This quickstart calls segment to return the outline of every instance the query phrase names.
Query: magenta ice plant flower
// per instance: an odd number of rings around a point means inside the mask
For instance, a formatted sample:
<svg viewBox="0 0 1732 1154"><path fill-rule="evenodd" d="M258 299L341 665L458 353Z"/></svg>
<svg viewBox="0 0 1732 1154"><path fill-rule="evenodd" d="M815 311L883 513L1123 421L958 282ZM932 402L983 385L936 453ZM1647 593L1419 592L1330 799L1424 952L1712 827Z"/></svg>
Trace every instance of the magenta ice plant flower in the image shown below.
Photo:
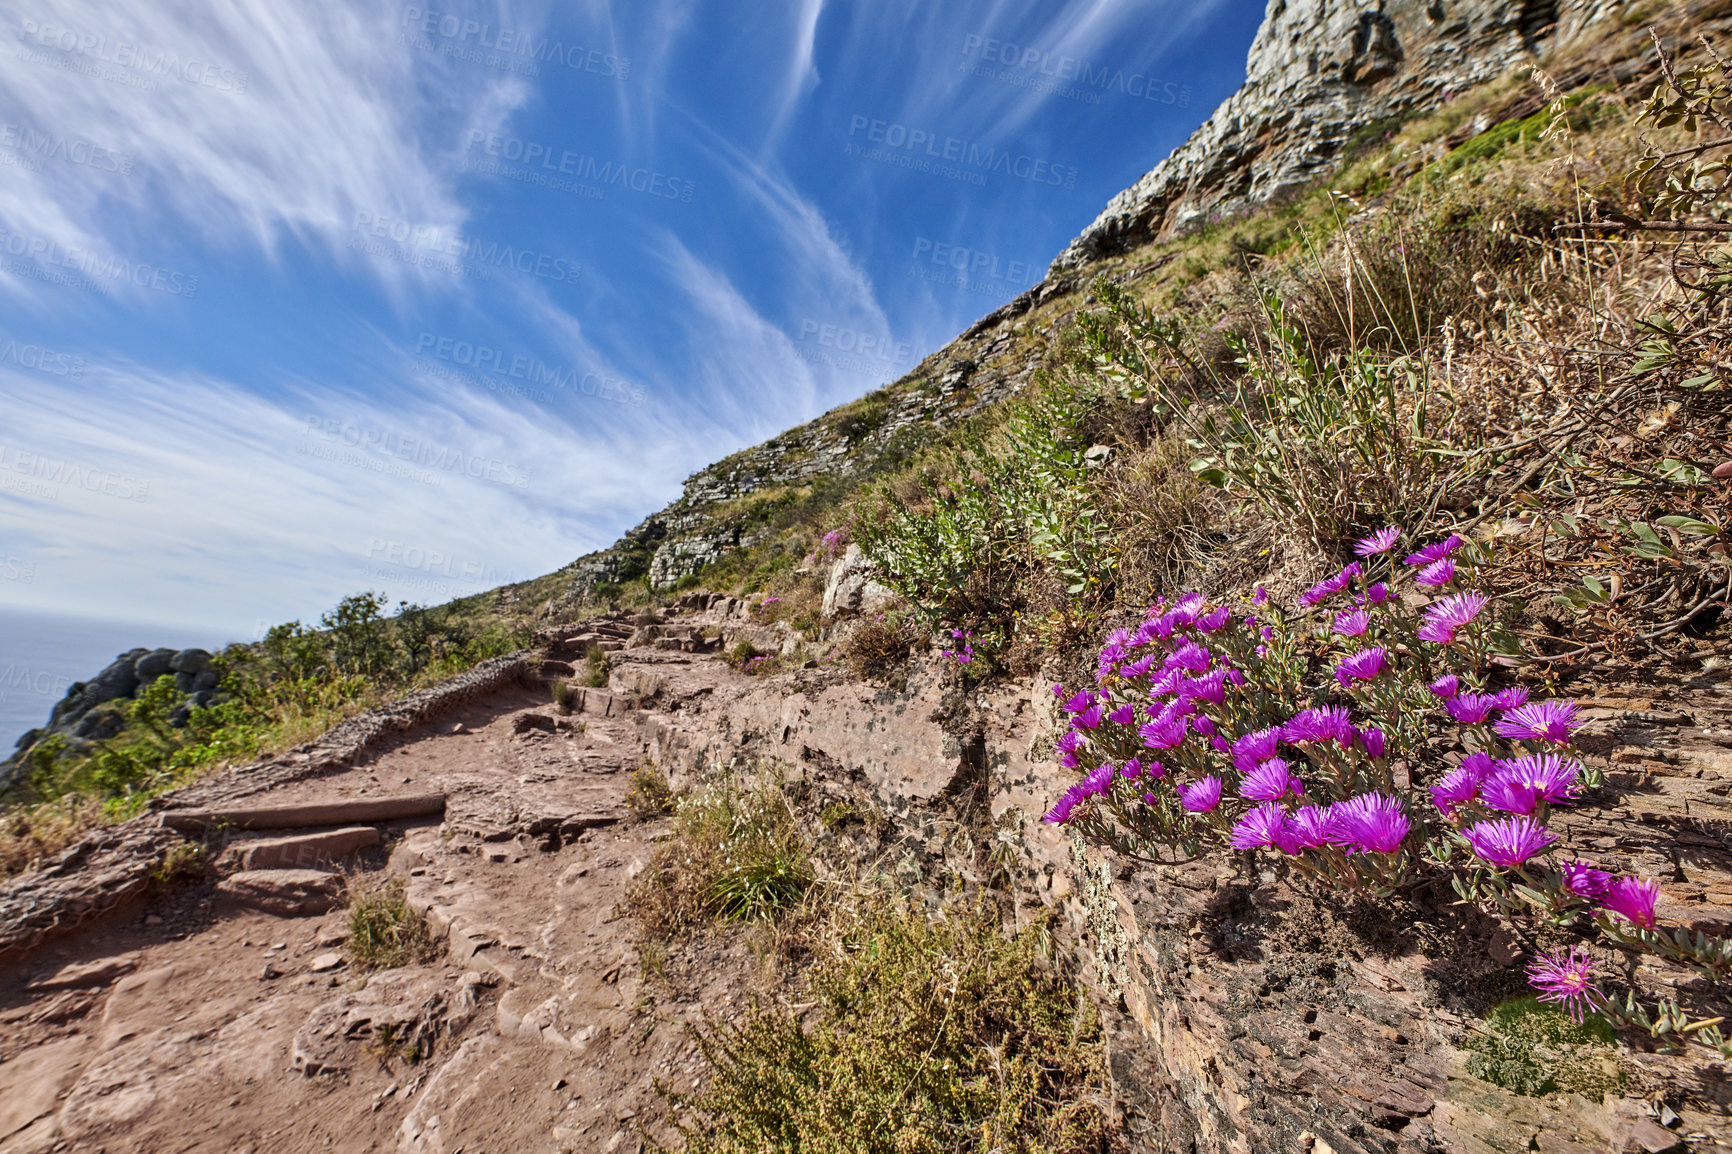
<svg viewBox="0 0 1732 1154"><path fill-rule="evenodd" d="M1388 584L1384 582L1376 582L1370 586L1366 593L1370 604L1381 605L1393 598L1393 592Z"/></svg>
<svg viewBox="0 0 1732 1154"><path fill-rule="evenodd" d="M1463 764L1451 770L1430 790L1434 803L1446 818L1454 818L1459 808L1478 799L1482 777Z"/></svg>
<svg viewBox="0 0 1732 1154"><path fill-rule="evenodd" d="M1577 706L1574 701L1548 701L1527 703L1509 711L1493 728L1499 735L1515 740L1540 740L1560 745L1568 744L1573 733L1581 724L1577 718Z"/></svg>
<svg viewBox="0 0 1732 1154"><path fill-rule="evenodd" d="M1449 555L1466 543L1459 535L1451 534L1447 539L1427 546L1405 558L1405 564L1412 566L1421 566L1433 563Z"/></svg>
<svg viewBox="0 0 1732 1154"><path fill-rule="evenodd" d="M1415 577L1416 584L1431 587L1447 585L1455 577L1456 563L1453 558L1447 557L1424 567Z"/></svg>
<svg viewBox="0 0 1732 1154"><path fill-rule="evenodd" d="M1127 780L1136 780L1144 771L1140 760L1136 758L1131 758L1124 763L1120 770L1121 776Z"/></svg>
<svg viewBox="0 0 1732 1154"><path fill-rule="evenodd" d="M1333 740L1344 749L1352 746L1354 728L1346 708L1335 706L1309 708L1294 716L1281 728L1284 740L1295 743L1311 742L1318 743Z"/></svg>
<svg viewBox="0 0 1732 1154"><path fill-rule="evenodd" d="M1088 798L1089 794L1084 788L1081 782L1068 788L1042 818L1043 822L1054 824L1065 824L1070 820L1076 807Z"/></svg>
<svg viewBox="0 0 1732 1154"><path fill-rule="evenodd" d="M1397 798L1379 794L1363 794L1335 805L1330 809L1329 840L1354 852L1394 853L1398 849L1412 827Z"/></svg>
<svg viewBox="0 0 1732 1154"><path fill-rule="evenodd" d="M1336 574L1315 585L1301 596L1301 601L1306 605L1314 605L1343 590L1363 572L1361 564L1356 561L1345 567Z"/></svg>
<svg viewBox="0 0 1732 1154"><path fill-rule="evenodd" d="M1261 764L1241 778L1240 795L1247 800L1263 802L1272 802L1290 794L1297 796L1304 794L1304 784L1292 774L1286 760L1275 758Z"/></svg>
<svg viewBox="0 0 1732 1154"><path fill-rule="evenodd" d="M1579 780L1582 768L1579 761L1566 759L1552 753L1543 753L1495 762L1491 780L1509 781L1531 790L1548 804L1570 804L1581 791Z"/></svg>
<svg viewBox="0 0 1732 1154"><path fill-rule="evenodd" d="M1269 802L1255 807L1238 820L1230 836L1230 843L1234 849L1249 849L1274 846L1286 815L1284 808L1279 803Z"/></svg>
<svg viewBox="0 0 1732 1154"><path fill-rule="evenodd" d="M1574 895L1596 902L1603 899L1613 878L1612 874L1594 867L1589 863L1577 860L1562 864L1562 881L1564 888Z"/></svg>
<svg viewBox="0 0 1732 1154"><path fill-rule="evenodd" d="M1115 725L1125 726L1134 724L1136 720L1136 706L1132 703L1125 703L1114 710L1107 716L1107 720Z"/></svg>
<svg viewBox="0 0 1732 1154"><path fill-rule="evenodd" d="M1098 727L1103 718L1102 706L1097 703L1077 714L1072 719L1072 725L1079 726L1092 729Z"/></svg>
<svg viewBox="0 0 1732 1154"><path fill-rule="evenodd" d="M1354 553L1361 557L1368 557L1389 552L1401 535L1401 529L1396 526L1389 526L1356 542Z"/></svg>
<svg viewBox="0 0 1732 1154"><path fill-rule="evenodd" d="M1594 963L1592 957L1581 952L1579 947L1572 946L1567 955L1562 952L1542 952L1526 967L1530 986L1537 991L1539 1001L1563 1006L1576 1023L1581 1023L1587 1014L1604 1003L1604 997L1591 980Z"/></svg>
<svg viewBox="0 0 1732 1154"><path fill-rule="evenodd" d="M1192 641L1187 641L1166 659L1165 668L1186 670L1192 673L1201 673L1209 669L1213 659L1208 649Z"/></svg>
<svg viewBox="0 0 1732 1154"><path fill-rule="evenodd" d="M1090 691L1080 690L1063 704L1063 708L1066 712L1074 714L1080 713L1089 708L1094 702L1094 696Z"/></svg>
<svg viewBox="0 0 1732 1154"><path fill-rule="evenodd" d="M1212 633L1224 626L1232 616L1229 607L1222 606L1196 620L1196 626L1199 631L1205 633Z"/></svg>
<svg viewBox="0 0 1732 1154"><path fill-rule="evenodd" d="M1223 667L1218 667L1211 672L1200 677L1185 678L1180 691L1190 698L1218 705L1225 701L1225 684L1228 678L1230 671Z"/></svg>
<svg viewBox="0 0 1732 1154"><path fill-rule="evenodd" d="M1206 813L1215 809L1221 800L1222 788L1221 779L1215 776L1208 776L1193 784L1180 787L1179 791L1181 804L1186 811L1196 813Z"/></svg>
<svg viewBox="0 0 1732 1154"><path fill-rule="evenodd" d="M1087 740L1084 735L1074 730L1069 730L1060 737L1056 744L1057 750L1062 753L1072 753L1081 747Z"/></svg>
<svg viewBox="0 0 1732 1154"><path fill-rule="evenodd" d="M1621 876L1610 880L1600 901L1604 909L1644 928L1653 928L1655 924L1655 909L1659 888L1657 880Z"/></svg>
<svg viewBox="0 0 1732 1154"><path fill-rule="evenodd" d="M1232 752L1235 766L1242 773L1248 773L1259 764L1275 757L1282 737L1282 727L1272 727L1240 735L1233 743Z"/></svg>
<svg viewBox="0 0 1732 1154"><path fill-rule="evenodd" d="M1508 687L1499 691L1494 697L1494 707L1501 711L1510 711L1523 705L1528 701L1529 693L1527 688L1519 685Z"/></svg>
<svg viewBox="0 0 1732 1154"><path fill-rule="evenodd" d="M1386 752L1386 737L1380 728L1369 727L1360 732L1360 744L1368 755L1374 759L1380 759L1384 757Z"/></svg>
<svg viewBox="0 0 1732 1154"><path fill-rule="evenodd" d="M1363 608L1339 613L1334 620L1334 629L1337 634L1347 637L1355 637L1363 635L1369 627L1369 615Z"/></svg>
<svg viewBox="0 0 1732 1154"><path fill-rule="evenodd" d="M1455 696L1459 689L1460 679L1456 674L1450 674L1439 677L1429 684L1427 688L1436 698L1447 699Z"/></svg>
<svg viewBox="0 0 1732 1154"><path fill-rule="evenodd" d="M1145 747L1154 750L1173 749L1183 742L1188 732L1188 724L1181 718L1162 721L1150 722L1139 727L1138 731Z"/></svg>
<svg viewBox="0 0 1732 1154"><path fill-rule="evenodd" d="M1478 693L1462 693L1444 701L1445 711L1458 723L1464 725L1479 724L1485 722L1495 707L1495 696Z"/></svg>
<svg viewBox="0 0 1732 1154"><path fill-rule="evenodd" d="M1340 662L1335 669L1336 679L1343 688L1350 688L1354 681L1373 680L1383 673L1387 666L1387 650L1382 647L1373 647L1354 653Z"/></svg>
<svg viewBox="0 0 1732 1154"><path fill-rule="evenodd" d="M1463 835L1479 859L1499 868L1519 867L1556 840L1556 835L1531 816L1518 816L1481 822L1467 829Z"/></svg>
<svg viewBox="0 0 1732 1154"><path fill-rule="evenodd" d="M1465 592L1444 597L1426 607L1417 635L1420 639L1442 644L1453 644L1457 632L1475 619L1490 601L1485 594L1477 592Z"/></svg>
<svg viewBox="0 0 1732 1154"><path fill-rule="evenodd" d="M1310 805L1301 808L1284 818L1281 828L1275 835L1275 844L1287 854L1296 855L1306 850L1323 846L1329 841L1329 808Z"/></svg>

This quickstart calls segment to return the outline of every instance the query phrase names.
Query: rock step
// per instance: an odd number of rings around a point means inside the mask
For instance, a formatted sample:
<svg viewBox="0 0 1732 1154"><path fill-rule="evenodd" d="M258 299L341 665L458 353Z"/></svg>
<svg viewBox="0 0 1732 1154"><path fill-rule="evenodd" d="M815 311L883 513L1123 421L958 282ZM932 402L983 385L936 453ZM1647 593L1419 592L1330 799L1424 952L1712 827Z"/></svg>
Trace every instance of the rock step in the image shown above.
<svg viewBox="0 0 1732 1154"><path fill-rule="evenodd" d="M339 900L343 883L342 876L332 872L308 869L267 869L238 872L218 882L218 892L238 904L281 916L297 917L328 912Z"/></svg>
<svg viewBox="0 0 1732 1154"><path fill-rule="evenodd" d="M351 825L443 814L446 794L440 792L385 798L358 798L319 803L307 803L265 807L164 811L161 816L162 824L182 833L200 833L216 824L241 829L280 829Z"/></svg>
<svg viewBox="0 0 1732 1154"><path fill-rule="evenodd" d="M338 862L358 852L381 844L382 836L375 827L362 825L317 833L253 840L230 847L227 852L242 871L313 867Z"/></svg>

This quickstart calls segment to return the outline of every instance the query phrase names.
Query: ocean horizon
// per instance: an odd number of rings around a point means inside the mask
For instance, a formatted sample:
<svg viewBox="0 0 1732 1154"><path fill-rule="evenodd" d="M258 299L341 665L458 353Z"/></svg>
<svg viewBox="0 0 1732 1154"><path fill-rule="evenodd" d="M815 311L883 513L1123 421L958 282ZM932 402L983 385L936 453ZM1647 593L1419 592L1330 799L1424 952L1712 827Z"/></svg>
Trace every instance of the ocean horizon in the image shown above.
<svg viewBox="0 0 1732 1154"><path fill-rule="evenodd" d="M190 626L71 616L0 607L0 759L10 756L18 739L28 730L46 725L51 710L72 683L91 679L124 652L137 647L201 647L216 651L237 638L224 631Z"/></svg>

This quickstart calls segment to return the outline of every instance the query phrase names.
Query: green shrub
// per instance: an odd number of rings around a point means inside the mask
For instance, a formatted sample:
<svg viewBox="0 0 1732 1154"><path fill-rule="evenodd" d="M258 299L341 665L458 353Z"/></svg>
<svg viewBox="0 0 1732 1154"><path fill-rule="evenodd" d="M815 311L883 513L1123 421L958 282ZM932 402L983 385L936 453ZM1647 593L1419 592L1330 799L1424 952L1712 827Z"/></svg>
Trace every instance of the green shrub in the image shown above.
<svg viewBox="0 0 1732 1154"><path fill-rule="evenodd" d="M666 777L653 762L647 762L632 773L627 796L627 806L640 821L648 821L671 812L673 808L673 795Z"/></svg>
<svg viewBox="0 0 1732 1154"><path fill-rule="evenodd" d="M1459 453L1434 433L1456 416L1452 394L1406 361L1383 358L1359 348L1314 356L1310 338L1294 324L1283 301L1270 294L1262 299L1262 334L1253 341L1228 334L1244 373L1230 380L1204 375L1213 397L1199 393L1191 337L1172 320L1142 307L1117 288L1103 283L1096 287L1106 311L1084 320L1101 372L1138 400L1148 397L1173 418L1196 459L1192 466L1200 478L1258 507L1275 523L1292 526L1331 553L1356 537L1390 523L1417 524L1446 475L1460 484Z"/></svg>
<svg viewBox="0 0 1732 1154"><path fill-rule="evenodd" d="M380 882L368 879L363 875L352 875L349 880L349 934L347 949L351 959L362 969L388 969L430 960L439 951L424 920L407 902L404 884L399 878Z"/></svg>
<svg viewBox="0 0 1732 1154"><path fill-rule="evenodd" d="M591 643L585 653L584 660L585 668L579 678L581 685L592 688L604 688L608 683L611 667L608 653L597 643Z"/></svg>
<svg viewBox="0 0 1732 1154"><path fill-rule="evenodd" d="M1466 1064L1468 1073L1522 1095L1541 1096L1561 1091L1579 1093L1597 1102L1605 1093L1621 1093L1626 1079L1616 1049L1616 1037L1611 1025L1598 1015L1589 1015L1581 1025L1572 1021L1567 1014L1530 996L1508 1001L1491 1012L1483 1024L1484 1030L1471 1036L1463 1046L1469 1053Z"/></svg>
<svg viewBox="0 0 1732 1154"><path fill-rule="evenodd" d="M726 778L678 800L675 837L662 844L634 885L623 908L654 936L670 936L716 920L776 920L798 901L813 880L809 855L793 813L777 784L767 781L749 785Z"/></svg>
<svg viewBox="0 0 1732 1154"><path fill-rule="evenodd" d="M848 525L853 538L877 566L879 578L906 598L944 621L975 622L1008 615L1018 604L1019 591L1029 572L1051 572L1073 596L1090 596L1111 579L1114 561L1094 490L1084 426L1102 397L1092 384L1047 382L1035 395L1009 403L1000 426L960 434L951 448L929 459L923 466L874 488L862 499Z"/></svg>
<svg viewBox="0 0 1732 1154"><path fill-rule="evenodd" d="M934 923L923 915L881 906L852 925L809 974L810 996L819 1002L815 1016L805 1019L780 1007L759 1006L734 1026L711 1022L698 1038L714 1073L708 1088L693 1097L674 1097L678 1126L690 1154L744 1154L767 1150L882 1154L1011 1151L1061 1152L1110 1149L1104 1048L1088 996L1043 960L1045 936L1039 928L1006 938L991 911L961 912Z"/></svg>

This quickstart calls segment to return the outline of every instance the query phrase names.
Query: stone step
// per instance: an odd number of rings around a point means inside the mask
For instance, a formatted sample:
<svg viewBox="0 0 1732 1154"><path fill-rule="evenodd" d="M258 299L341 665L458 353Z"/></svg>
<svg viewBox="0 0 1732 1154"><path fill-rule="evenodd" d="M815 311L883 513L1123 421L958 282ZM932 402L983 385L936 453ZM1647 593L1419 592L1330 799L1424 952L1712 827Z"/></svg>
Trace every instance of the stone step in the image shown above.
<svg viewBox="0 0 1732 1154"><path fill-rule="evenodd" d="M235 873L217 883L219 893L238 904L280 916L294 917L325 913L338 903L343 886L342 875L328 871L308 869L264 869Z"/></svg>
<svg viewBox="0 0 1732 1154"><path fill-rule="evenodd" d="M318 803L308 803L261 807L168 811L161 813L161 824L183 833L201 833L213 826L223 825L238 829L284 829L351 825L443 814L446 794L440 792L384 798L357 798Z"/></svg>
<svg viewBox="0 0 1732 1154"><path fill-rule="evenodd" d="M345 828L308 834L253 840L231 846L226 852L243 871L311 867L339 862L361 851L382 844L382 835L373 826L351 826Z"/></svg>

